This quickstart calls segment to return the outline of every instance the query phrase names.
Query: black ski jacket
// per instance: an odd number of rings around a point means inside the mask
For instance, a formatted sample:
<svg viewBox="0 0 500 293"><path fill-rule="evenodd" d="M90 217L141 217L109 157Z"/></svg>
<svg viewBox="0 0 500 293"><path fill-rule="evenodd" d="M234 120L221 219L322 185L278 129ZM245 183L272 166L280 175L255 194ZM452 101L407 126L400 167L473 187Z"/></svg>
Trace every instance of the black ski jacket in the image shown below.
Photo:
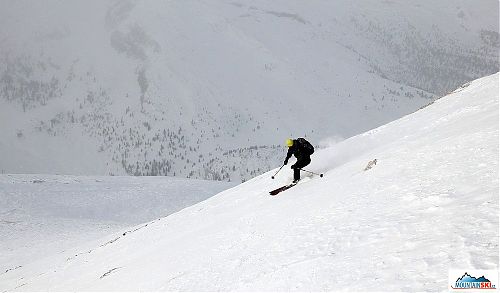
<svg viewBox="0 0 500 293"><path fill-rule="evenodd" d="M288 161L288 160L293 154L297 159L298 161L301 160L308 158L310 158L310 154L304 148L304 147L298 140L294 139L293 141L293 145L288 149L287 155L285 160Z"/></svg>

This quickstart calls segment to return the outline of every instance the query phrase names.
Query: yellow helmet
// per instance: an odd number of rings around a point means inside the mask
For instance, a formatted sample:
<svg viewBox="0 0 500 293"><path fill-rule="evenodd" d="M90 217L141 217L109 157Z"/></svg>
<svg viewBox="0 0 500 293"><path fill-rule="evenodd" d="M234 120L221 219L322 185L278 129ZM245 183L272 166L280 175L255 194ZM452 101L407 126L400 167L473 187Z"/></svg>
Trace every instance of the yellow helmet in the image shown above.
<svg viewBox="0 0 500 293"><path fill-rule="evenodd" d="M293 146L293 140L290 138L289 137L286 141L286 145L289 147Z"/></svg>

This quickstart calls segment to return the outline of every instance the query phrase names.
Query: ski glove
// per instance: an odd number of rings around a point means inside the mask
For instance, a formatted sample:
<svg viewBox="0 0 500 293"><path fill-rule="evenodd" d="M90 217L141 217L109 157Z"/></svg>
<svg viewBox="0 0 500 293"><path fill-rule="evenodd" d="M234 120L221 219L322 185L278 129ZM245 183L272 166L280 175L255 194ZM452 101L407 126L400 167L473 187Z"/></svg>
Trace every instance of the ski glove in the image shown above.
<svg viewBox="0 0 500 293"><path fill-rule="evenodd" d="M285 159L284 164L285 165L287 165L288 161L288 159Z"/></svg>
<svg viewBox="0 0 500 293"><path fill-rule="evenodd" d="M294 164L289 168L294 169L295 169L295 164Z"/></svg>

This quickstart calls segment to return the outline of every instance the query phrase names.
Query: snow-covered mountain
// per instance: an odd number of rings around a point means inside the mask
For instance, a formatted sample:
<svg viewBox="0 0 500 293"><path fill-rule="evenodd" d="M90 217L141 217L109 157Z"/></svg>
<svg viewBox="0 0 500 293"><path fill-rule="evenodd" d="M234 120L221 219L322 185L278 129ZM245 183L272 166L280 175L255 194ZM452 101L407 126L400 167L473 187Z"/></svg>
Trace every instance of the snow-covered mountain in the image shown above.
<svg viewBox="0 0 500 293"><path fill-rule="evenodd" d="M283 159L282 141L289 136L306 136L317 144L325 137L345 138L393 120L415 110L466 81L498 71L498 1L456 0L406 2L394 1L234 1L65 1L3 0L0 4L0 170L9 173L33 173L168 175L222 180L251 178L276 165Z"/></svg>
<svg viewBox="0 0 500 293"><path fill-rule="evenodd" d="M10 175L0 175L0 273L47 256L108 235L129 229L134 226L171 214L208 198L221 191L234 186L234 183L177 178L157 177L129 177L38 175Z"/></svg>
<svg viewBox="0 0 500 293"><path fill-rule="evenodd" d="M282 290L319 291L327 290L380 291L444 291L448 289L447 278L449 269L460 268L498 269L499 141L498 133L499 105L499 73L470 83L417 112L319 151L313 155L313 162L308 168L325 174L324 178L312 177L304 178L298 185L274 197L267 192L291 180L291 171L284 169L274 181L270 179L273 170L179 212L138 227L134 232L113 235L91 244L0 274L0 290L62 290L66 291L83 290L225 291ZM365 172L366 164L375 158L378 163Z"/></svg>

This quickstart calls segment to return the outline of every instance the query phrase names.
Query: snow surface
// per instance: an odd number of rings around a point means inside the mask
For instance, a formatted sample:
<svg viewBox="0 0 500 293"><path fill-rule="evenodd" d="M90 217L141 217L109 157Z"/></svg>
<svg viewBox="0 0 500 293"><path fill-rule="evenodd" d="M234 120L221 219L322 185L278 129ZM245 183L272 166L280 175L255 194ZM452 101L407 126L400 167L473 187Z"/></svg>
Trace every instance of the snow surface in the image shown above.
<svg viewBox="0 0 500 293"><path fill-rule="evenodd" d="M204 181L162 177L94 177L47 175L0 175L0 272L23 265L45 256L53 254L89 241L101 238L105 236L157 218L166 216L203 200L234 185L226 182Z"/></svg>
<svg viewBox="0 0 500 293"><path fill-rule="evenodd" d="M456 268L498 269L499 190L498 179L499 144L498 139L498 101L499 73L475 81L419 111L315 153L308 169L325 173L323 178L307 177L295 187L272 198L267 192L291 180L291 170L284 168L275 181L271 179L271 171L172 215L138 226L133 232L113 235L69 251L52 256L0 275L0 290L303 290L426 291L447 290L448 270ZM363 171L368 162L374 159L379 161L369 171Z"/></svg>

